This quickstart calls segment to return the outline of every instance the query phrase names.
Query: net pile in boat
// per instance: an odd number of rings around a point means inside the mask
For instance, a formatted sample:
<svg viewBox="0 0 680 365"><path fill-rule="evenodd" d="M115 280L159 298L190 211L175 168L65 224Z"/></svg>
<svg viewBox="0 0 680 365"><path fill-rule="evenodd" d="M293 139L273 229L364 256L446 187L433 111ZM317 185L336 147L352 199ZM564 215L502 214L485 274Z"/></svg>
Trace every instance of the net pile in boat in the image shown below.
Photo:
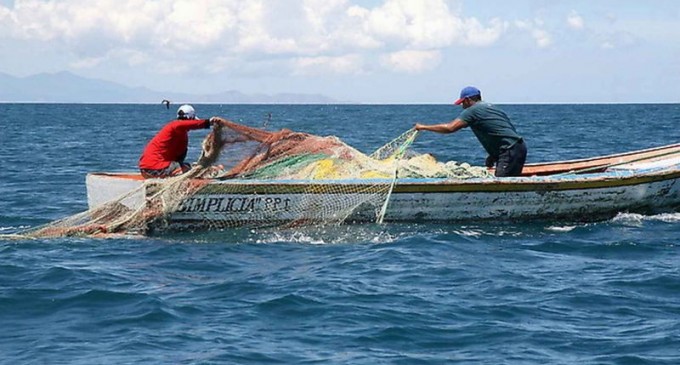
<svg viewBox="0 0 680 365"><path fill-rule="evenodd" d="M293 226L311 224L337 224L347 220L382 221L391 191L398 178L453 178L460 179L491 176L486 169L453 162L441 163L428 154L417 154L409 148L418 132L410 130L371 154L365 155L335 137L323 137L284 129L276 132L262 130L219 119L203 142L202 155L190 171L177 177L146 180L140 187L106 203L82 213L36 228L25 234L34 237L111 235L116 234L147 234L158 231L179 229L206 228L218 229L239 226ZM125 204L131 197L141 194L145 203L136 206ZM190 223L178 224L173 215L191 216ZM289 191L292 185L294 193Z"/></svg>

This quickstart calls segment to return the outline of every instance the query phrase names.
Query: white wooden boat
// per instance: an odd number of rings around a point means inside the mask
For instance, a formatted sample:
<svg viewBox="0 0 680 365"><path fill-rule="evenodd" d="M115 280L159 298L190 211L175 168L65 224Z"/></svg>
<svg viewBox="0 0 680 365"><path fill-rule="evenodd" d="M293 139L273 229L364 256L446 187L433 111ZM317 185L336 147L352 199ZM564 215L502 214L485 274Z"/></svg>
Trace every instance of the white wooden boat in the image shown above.
<svg viewBox="0 0 680 365"><path fill-rule="evenodd" d="M436 222L553 220L568 221L590 221L610 218L620 212L653 213L680 210L680 143L644 150L594 158L525 165L522 177L500 178L478 178L462 180L442 179L398 179L394 185L384 213L384 222ZM254 225L268 225L300 218L291 215L310 204L310 193L317 206L323 206L338 198L336 188L341 186L347 194L361 195L371 186L377 183L388 185L393 181L363 180L321 180L317 181L281 180L237 180L212 180L194 195L185 200L170 219L171 228L210 228L210 221L226 221ZM120 173L92 173L87 176L88 203L91 209L145 183L139 174ZM375 206L357 206L346 220L352 222L375 221ZM142 190L122 202L133 209L145 203L146 189ZM313 221L318 218L314 209L307 209L302 219Z"/></svg>

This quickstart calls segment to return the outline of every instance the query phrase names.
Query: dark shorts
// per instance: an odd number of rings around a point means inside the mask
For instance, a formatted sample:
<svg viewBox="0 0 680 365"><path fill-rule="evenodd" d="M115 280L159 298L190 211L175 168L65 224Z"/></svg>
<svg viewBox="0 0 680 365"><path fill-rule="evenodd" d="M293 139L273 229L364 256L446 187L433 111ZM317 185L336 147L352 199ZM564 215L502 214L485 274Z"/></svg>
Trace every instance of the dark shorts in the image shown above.
<svg viewBox="0 0 680 365"><path fill-rule="evenodd" d="M496 165L495 176L498 177L520 176L526 160L527 150L526 143L522 140L520 140L506 150L503 150L500 154Z"/></svg>
<svg viewBox="0 0 680 365"><path fill-rule="evenodd" d="M155 170L151 169L140 169L141 175L145 178L165 178L180 175L185 172L189 170L191 166L183 163L181 164L177 162L172 162L167 168Z"/></svg>

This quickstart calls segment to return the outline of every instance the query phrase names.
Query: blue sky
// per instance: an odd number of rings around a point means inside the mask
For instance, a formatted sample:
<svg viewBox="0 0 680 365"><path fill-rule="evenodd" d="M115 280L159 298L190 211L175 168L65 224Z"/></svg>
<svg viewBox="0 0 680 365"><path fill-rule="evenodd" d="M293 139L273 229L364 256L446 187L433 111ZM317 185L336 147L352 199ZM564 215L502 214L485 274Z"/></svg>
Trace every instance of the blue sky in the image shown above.
<svg viewBox="0 0 680 365"><path fill-rule="evenodd" d="M502 103L680 102L680 1L663 0L639 1L621 0L573 1L547 0L276 0L254 1L224 0L0 0L0 72L20 77L43 72L69 71L80 75L163 91L206 93L234 90L249 93L318 93L349 102L374 103L448 103L455 99L461 86L478 85L487 100Z"/></svg>

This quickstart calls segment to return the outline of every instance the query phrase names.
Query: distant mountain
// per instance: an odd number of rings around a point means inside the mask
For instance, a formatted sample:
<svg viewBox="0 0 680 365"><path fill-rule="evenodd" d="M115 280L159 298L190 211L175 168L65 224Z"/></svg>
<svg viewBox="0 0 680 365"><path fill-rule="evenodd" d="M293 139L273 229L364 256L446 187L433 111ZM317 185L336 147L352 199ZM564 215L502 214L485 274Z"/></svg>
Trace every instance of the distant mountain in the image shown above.
<svg viewBox="0 0 680 365"><path fill-rule="evenodd" d="M175 100L184 100L196 103L251 103L320 104L328 104L339 103L335 100L320 94L305 94L285 93L269 95L265 94L246 94L236 91L229 91L213 94L193 94L155 91L142 87L133 88L107 81L82 77L69 72L60 72L52 74L44 73L26 77L16 77L0 73L0 102L46 102L69 103L157 103L164 99Z"/></svg>

